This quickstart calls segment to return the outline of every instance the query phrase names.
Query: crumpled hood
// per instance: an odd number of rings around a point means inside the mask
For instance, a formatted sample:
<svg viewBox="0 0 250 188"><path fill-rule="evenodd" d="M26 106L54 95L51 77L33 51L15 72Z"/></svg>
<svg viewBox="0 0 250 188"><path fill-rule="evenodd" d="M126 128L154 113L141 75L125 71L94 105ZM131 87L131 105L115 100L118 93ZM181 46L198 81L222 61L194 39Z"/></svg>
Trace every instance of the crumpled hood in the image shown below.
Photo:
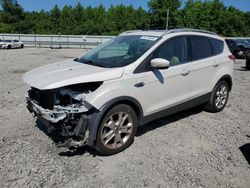
<svg viewBox="0 0 250 188"><path fill-rule="evenodd" d="M82 83L93 82L104 81L118 78L122 76L124 68L104 68L90 65L73 61L74 60L67 60L57 63L48 65L32 70L28 72L23 75L23 80L29 85L38 89L43 90L59 88L65 86Z"/></svg>

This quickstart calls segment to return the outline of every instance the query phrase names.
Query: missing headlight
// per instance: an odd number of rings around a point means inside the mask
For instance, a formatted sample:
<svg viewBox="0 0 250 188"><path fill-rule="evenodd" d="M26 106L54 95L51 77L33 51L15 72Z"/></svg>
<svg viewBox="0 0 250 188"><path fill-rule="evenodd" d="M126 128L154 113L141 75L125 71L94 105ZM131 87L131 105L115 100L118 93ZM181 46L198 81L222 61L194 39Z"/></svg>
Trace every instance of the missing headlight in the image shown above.
<svg viewBox="0 0 250 188"><path fill-rule="evenodd" d="M89 83L81 84L66 86L61 88L50 90L39 90L33 87L28 93L27 99L29 104L30 104L29 109L33 110L36 115L41 116L51 122L54 123L67 119L70 115L77 114L81 114L89 111L93 107L85 101L86 96L90 93L96 90L103 82L95 82L93 83Z"/></svg>

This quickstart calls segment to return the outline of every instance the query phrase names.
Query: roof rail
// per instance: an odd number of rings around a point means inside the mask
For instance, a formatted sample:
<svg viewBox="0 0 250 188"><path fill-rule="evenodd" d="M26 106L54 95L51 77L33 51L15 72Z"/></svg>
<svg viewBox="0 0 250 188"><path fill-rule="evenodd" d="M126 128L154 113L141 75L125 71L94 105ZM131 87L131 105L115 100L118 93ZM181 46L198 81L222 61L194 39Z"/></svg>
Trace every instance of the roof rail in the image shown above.
<svg viewBox="0 0 250 188"><path fill-rule="evenodd" d="M143 30L128 30L130 31L126 31L120 34L121 35L135 32L141 31Z"/></svg>
<svg viewBox="0 0 250 188"><path fill-rule="evenodd" d="M201 29L196 29L186 28L182 28L180 29L176 29L166 30L163 34L162 36L172 33L183 32L198 32L203 33L210 34L218 36L218 34L214 32L209 31Z"/></svg>

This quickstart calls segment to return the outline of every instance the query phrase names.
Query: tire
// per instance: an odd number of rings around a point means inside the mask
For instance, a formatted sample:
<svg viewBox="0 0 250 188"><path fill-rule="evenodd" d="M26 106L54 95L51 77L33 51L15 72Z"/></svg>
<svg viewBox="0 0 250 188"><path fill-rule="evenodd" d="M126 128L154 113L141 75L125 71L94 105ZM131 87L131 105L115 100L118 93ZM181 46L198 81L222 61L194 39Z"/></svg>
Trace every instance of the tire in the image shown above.
<svg viewBox="0 0 250 188"><path fill-rule="evenodd" d="M7 49L11 49L11 46L9 45L8 44Z"/></svg>
<svg viewBox="0 0 250 188"><path fill-rule="evenodd" d="M138 119L134 110L129 106L124 104L121 104L114 107L109 111L107 113L104 117L103 120L100 125L99 128L97 135L96 145L96 149L100 154L105 155L112 155L120 152L124 150L130 146L133 143L135 134L136 134L138 122Z"/></svg>
<svg viewBox="0 0 250 188"><path fill-rule="evenodd" d="M246 69L249 70L250 70L250 60L246 60Z"/></svg>
<svg viewBox="0 0 250 188"><path fill-rule="evenodd" d="M21 44L21 48L24 48L24 46L25 45Z"/></svg>
<svg viewBox="0 0 250 188"><path fill-rule="evenodd" d="M246 55L246 69L249 70L250 70L250 53L249 51Z"/></svg>
<svg viewBox="0 0 250 188"><path fill-rule="evenodd" d="M214 88L212 93L210 97L210 99L207 105L206 104L206 109L209 111L214 113L222 111L225 107L227 103L229 96L229 86L227 82L223 80L223 81L218 82Z"/></svg>

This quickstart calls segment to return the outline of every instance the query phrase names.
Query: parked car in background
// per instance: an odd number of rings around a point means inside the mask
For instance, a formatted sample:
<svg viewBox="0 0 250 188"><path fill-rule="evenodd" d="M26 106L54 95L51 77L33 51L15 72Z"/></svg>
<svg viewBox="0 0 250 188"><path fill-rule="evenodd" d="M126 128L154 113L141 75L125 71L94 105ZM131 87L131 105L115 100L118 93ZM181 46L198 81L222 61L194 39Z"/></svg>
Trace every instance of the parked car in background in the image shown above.
<svg viewBox="0 0 250 188"><path fill-rule="evenodd" d="M49 65L32 70L23 76L23 80L31 87L26 96L28 110L37 116L40 121L50 130L62 136L65 140L60 147L79 147L86 145L96 148L102 154L109 155L121 152L132 144L138 126L159 118L199 105L204 104L208 110L215 113L223 110L227 103L232 86L233 69L235 58L229 50L223 38L214 33L202 30L185 29L165 30L130 31L126 32L101 45L79 58Z"/></svg>
<svg viewBox="0 0 250 188"><path fill-rule="evenodd" d="M244 59L246 56L246 52L244 51L237 45L235 40L231 39L225 39L226 42L229 48L229 49L234 56L238 59Z"/></svg>
<svg viewBox="0 0 250 188"><path fill-rule="evenodd" d="M5 49L12 49L19 48L23 48L24 46L23 42L22 42L18 40L1 40L0 43L0 48Z"/></svg>
<svg viewBox="0 0 250 188"><path fill-rule="evenodd" d="M3 46L7 43L6 42L0 39L0 49L4 47Z"/></svg>
<svg viewBox="0 0 250 188"><path fill-rule="evenodd" d="M250 51L250 44L248 40L244 39L237 39L239 40L235 40L237 46L245 53L248 53L246 52Z"/></svg>

